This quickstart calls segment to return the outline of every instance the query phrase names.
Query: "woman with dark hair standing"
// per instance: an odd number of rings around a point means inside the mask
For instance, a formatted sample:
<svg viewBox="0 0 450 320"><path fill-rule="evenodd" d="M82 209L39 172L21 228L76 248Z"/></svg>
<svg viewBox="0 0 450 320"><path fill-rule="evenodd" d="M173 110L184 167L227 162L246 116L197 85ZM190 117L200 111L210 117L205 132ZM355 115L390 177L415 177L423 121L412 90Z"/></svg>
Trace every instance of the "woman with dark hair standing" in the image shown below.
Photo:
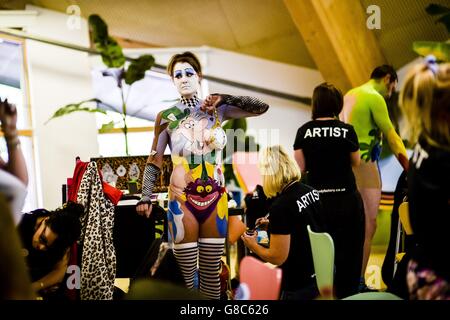
<svg viewBox="0 0 450 320"><path fill-rule="evenodd" d="M168 73L181 96L180 101L174 106L159 113L156 118L154 140L144 173L142 197L137 206L137 212L142 215L150 216L152 210L151 199L154 184L160 173L164 152L168 144L170 148L173 167L169 188L169 208L168 213L169 229L174 253L184 277L186 285L190 289L194 287L194 277L199 264L199 288L201 293L212 299L220 299L220 261L223 251L227 231L228 213L228 204L221 164L222 150L226 143L226 136L220 124L227 119L247 117L260 115L268 110L268 105L254 98L214 94L209 96L203 101L198 98L198 91L202 75L201 65L196 56L190 52L173 55L168 65Z"/></svg>
<svg viewBox="0 0 450 320"><path fill-rule="evenodd" d="M302 172L308 174L306 183L319 191L323 206L323 220L335 243L335 293L338 299L357 293L360 277L364 239L364 206L360 195L356 187L352 166L358 166L360 161L358 138L352 126L337 120L343 106L343 98L341 92L331 84L324 83L314 88L312 104L312 121L308 122L298 129L294 145L294 156Z"/></svg>

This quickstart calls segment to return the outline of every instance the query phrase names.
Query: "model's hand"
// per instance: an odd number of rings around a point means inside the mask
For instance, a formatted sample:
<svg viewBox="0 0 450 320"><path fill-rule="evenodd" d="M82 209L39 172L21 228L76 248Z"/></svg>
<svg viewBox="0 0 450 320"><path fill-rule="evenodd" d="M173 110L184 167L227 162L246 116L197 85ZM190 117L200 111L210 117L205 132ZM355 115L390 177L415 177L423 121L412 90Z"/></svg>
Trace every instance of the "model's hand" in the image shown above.
<svg viewBox="0 0 450 320"><path fill-rule="evenodd" d="M6 98L3 102L0 97L0 116L1 128L3 132L6 137L11 137L17 135L16 122L17 124L17 110L15 105L13 104L8 103L7 99Z"/></svg>
<svg viewBox="0 0 450 320"><path fill-rule="evenodd" d="M200 109L204 112L206 112L211 115L212 113L213 115L214 110L219 104L221 100L221 96L219 95L208 95L200 107Z"/></svg>
<svg viewBox="0 0 450 320"><path fill-rule="evenodd" d="M152 204L146 203L138 203L136 207L136 210L139 215L144 216L148 218L150 217L152 210Z"/></svg>

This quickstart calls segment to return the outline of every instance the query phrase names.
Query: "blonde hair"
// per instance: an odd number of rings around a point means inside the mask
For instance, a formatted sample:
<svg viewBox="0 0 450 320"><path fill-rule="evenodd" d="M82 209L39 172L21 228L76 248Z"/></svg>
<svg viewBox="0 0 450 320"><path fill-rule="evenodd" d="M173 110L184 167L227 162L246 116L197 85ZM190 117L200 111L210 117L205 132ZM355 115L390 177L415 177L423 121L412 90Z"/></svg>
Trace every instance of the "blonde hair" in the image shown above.
<svg viewBox="0 0 450 320"><path fill-rule="evenodd" d="M275 196L283 190L288 185L293 182L300 180L301 174L297 164L286 152L282 146L277 145L265 148L262 152L259 165L260 170L263 182L263 190L267 197L271 197Z"/></svg>
<svg viewBox="0 0 450 320"><path fill-rule="evenodd" d="M404 133L413 144L418 141L419 136L424 137L430 145L446 149L450 148L450 63L446 63L438 66L434 72L429 65L422 63L413 68L408 74L400 94L400 106L403 112L406 116L407 123Z"/></svg>

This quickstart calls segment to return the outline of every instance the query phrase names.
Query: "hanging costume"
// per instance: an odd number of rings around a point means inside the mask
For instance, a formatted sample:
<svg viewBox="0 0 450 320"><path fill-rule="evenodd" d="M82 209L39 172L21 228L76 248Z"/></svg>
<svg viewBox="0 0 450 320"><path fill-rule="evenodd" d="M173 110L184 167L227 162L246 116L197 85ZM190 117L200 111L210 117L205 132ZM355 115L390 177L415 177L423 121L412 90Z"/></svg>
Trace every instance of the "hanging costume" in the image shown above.
<svg viewBox="0 0 450 320"><path fill-rule="evenodd" d="M80 295L82 300L112 300L116 270L116 256L112 238L114 223L114 204L106 195L102 187L102 181L95 162L85 163L79 162L75 173L79 172L78 179L83 174L75 193L77 196L77 202L83 205L85 209L84 214L80 219L82 226L80 240L82 245L81 272L81 291Z"/></svg>
<svg viewBox="0 0 450 320"><path fill-rule="evenodd" d="M183 98L174 106L159 113L156 122L155 138L158 142L152 146L152 154L163 154L168 143L171 150L173 166L169 189L169 204L168 217L171 239L174 243L173 249L188 288L193 288L195 275L197 268L197 257L199 253L199 287L202 294L212 299L220 299L220 283L219 279L220 261L227 231L228 207L224 176L222 169L222 150L226 143L226 136L220 126L222 122L228 119L255 116L267 111L268 105L253 98L221 95L221 102L212 115L200 110L202 102L195 96L190 99ZM147 164L144 174L143 189L141 203L150 201L153 187L160 170L156 165Z"/></svg>

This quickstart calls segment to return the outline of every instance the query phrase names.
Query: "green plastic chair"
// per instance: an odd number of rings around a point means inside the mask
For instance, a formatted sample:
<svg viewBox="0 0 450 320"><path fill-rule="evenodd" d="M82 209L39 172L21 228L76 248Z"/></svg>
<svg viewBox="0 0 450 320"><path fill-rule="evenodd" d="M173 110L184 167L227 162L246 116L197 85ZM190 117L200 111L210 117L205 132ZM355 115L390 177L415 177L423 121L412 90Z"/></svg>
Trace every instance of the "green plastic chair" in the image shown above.
<svg viewBox="0 0 450 320"><path fill-rule="evenodd" d="M360 293L350 296L344 298L341 300L403 300L403 299L391 293L387 292L363 292L365 293Z"/></svg>
<svg viewBox="0 0 450 320"><path fill-rule="evenodd" d="M314 266L316 277L316 281L320 294L324 298L333 298L334 269L334 262L335 252L333 240L329 234L325 232L321 233L313 232L308 224L307 228L311 245Z"/></svg>

